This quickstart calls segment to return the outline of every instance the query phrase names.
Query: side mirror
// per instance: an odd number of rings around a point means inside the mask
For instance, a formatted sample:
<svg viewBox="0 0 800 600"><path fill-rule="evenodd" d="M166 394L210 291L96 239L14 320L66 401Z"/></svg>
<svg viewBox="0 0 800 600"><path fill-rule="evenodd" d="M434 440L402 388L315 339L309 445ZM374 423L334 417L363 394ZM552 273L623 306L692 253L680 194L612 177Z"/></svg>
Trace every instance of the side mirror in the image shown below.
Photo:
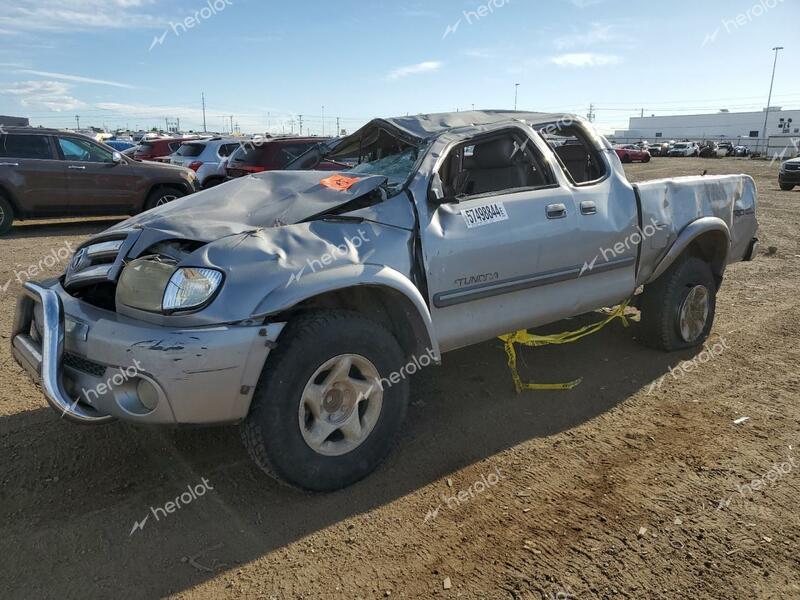
<svg viewBox="0 0 800 600"><path fill-rule="evenodd" d="M113 163L118 164L122 163L125 161L124 160L121 153L117 151L116 151L112 153L112 159Z"/></svg>
<svg viewBox="0 0 800 600"><path fill-rule="evenodd" d="M443 183L439 174L435 173L432 177L428 193L428 200L430 203L438 205L457 201L456 197L448 197L445 192Z"/></svg>

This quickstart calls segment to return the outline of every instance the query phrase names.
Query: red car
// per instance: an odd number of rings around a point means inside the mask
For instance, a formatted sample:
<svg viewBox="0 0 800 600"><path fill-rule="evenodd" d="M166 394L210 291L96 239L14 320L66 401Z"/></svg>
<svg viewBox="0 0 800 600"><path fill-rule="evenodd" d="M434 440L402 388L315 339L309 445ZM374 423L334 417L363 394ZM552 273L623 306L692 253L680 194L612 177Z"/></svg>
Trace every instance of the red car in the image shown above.
<svg viewBox="0 0 800 600"><path fill-rule="evenodd" d="M229 178L235 178L259 172L284 169L291 162L317 144L328 142L331 138L313 137L289 137L287 138L264 138L242 142L241 147L231 154L226 169ZM319 170L343 170L349 168L349 165L324 161L315 168Z"/></svg>
<svg viewBox="0 0 800 600"><path fill-rule="evenodd" d="M651 154L647 151L640 148L634 145L625 145L621 146L615 147L615 151L623 163L630 163L635 161L639 161L645 163L649 162L651 158Z"/></svg>
<svg viewBox="0 0 800 600"><path fill-rule="evenodd" d="M136 148L133 154L133 158L137 160L145 160L154 161L168 156L177 150L184 142L197 139L193 137L187 137L185 138L175 138L147 139L142 141ZM163 163L169 161L159 161Z"/></svg>

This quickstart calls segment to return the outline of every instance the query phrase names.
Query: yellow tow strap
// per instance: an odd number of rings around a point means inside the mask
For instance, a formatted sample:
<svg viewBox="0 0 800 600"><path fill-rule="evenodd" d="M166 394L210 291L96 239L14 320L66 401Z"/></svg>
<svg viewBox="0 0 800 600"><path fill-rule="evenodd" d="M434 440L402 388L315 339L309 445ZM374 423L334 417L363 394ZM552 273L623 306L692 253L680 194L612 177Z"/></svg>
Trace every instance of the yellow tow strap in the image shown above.
<svg viewBox="0 0 800 600"><path fill-rule="evenodd" d="M585 326L578 330L547 335L536 335L523 330L498 337L504 344L509 366L517 393L527 390L571 390L581 383L582 377L565 383L526 383L521 380L517 366L517 355L515 344L534 347L552 344L564 344L573 342L599 331L612 321L619 318L626 328L629 324L625 312L629 304L630 299L610 311L605 319L597 323Z"/></svg>

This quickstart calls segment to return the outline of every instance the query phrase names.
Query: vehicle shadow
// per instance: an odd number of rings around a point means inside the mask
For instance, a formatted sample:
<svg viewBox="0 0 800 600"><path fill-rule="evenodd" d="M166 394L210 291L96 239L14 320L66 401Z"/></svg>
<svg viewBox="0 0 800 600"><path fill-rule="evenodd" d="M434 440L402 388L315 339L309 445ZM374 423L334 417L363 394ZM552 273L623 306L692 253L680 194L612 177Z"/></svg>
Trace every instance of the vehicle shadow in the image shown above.
<svg viewBox="0 0 800 600"><path fill-rule="evenodd" d="M34 221L24 221L14 224L10 232L0 239L16 239L39 237L70 236L77 235L88 235L98 233L122 221L128 217L106 217L82 220Z"/></svg>
<svg viewBox="0 0 800 600"><path fill-rule="evenodd" d="M493 456L528 440L552 436L598 417L647 387L675 365L697 352L666 354L644 349L633 339L633 332L616 321L598 334L571 345L519 349L521 377L553 383L583 377L583 383L573 390L515 393L501 342L495 341L447 354L442 368L429 367L413 378L409 418L397 449L374 474L352 487L330 494L307 494L279 485L251 465L234 426L214 429L147 429L118 424L86 429L68 424L46 408L0 417L0 451L5 458L0 467L0 528L1 584L5 596L158 597L189 589L221 573L271 553L313 533L388 504L470 464L486 460L489 473ZM407 527L428 527L426 511L435 507L438 489ZM585 321L576 319L560 324L560 329L574 329ZM184 504L169 514L163 508L170 501ZM342 546L350 533L341 527Z"/></svg>

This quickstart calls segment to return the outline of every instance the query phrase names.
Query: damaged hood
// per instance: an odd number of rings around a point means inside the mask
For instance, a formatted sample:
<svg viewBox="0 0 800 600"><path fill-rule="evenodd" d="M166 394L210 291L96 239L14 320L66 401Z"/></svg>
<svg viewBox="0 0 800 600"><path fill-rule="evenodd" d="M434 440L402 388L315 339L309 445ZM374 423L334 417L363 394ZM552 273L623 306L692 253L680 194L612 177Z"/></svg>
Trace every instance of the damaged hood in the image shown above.
<svg viewBox="0 0 800 600"><path fill-rule="evenodd" d="M241 178L177 200L133 217L114 226L107 232L124 231L135 229L156 229L171 237L208 242L247 231L295 224L337 209L373 191L386 182L386 177L373 175L360 176L332 173L328 171L271 171Z"/></svg>

